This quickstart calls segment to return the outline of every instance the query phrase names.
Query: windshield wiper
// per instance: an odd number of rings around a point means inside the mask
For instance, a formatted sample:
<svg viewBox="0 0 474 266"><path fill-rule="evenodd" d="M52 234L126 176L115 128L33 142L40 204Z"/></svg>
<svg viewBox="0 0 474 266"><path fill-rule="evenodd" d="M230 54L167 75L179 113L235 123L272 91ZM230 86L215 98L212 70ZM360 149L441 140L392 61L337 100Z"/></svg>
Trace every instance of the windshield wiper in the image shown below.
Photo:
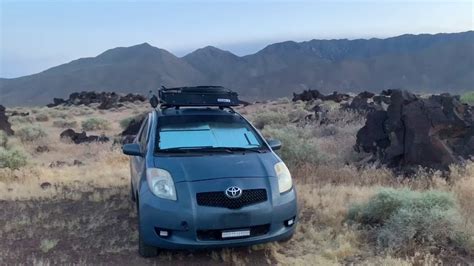
<svg viewBox="0 0 474 266"><path fill-rule="evenodd" d="M199 152L214 152L218 151L231 153L233 152L229 149L225 147L202 146L196 146L198 147L181 147L162 149L158 150L158 152L173 153L180 153Z"/></svg>
<svg viewBox="0 0 474 266"><path fill-rule="evenodd" d="M250 151L259 153L263 153L264 151L263 149L255 147L256 148L248 147L225 147L228 149L232 151Z"/></svg>
<svg viewBox="0 0 474 266"><path fill-rule="evenodd" d="M199 152L223 152L232 153L235 151L249 151L261 153L265 152L263 150L259 148L241 147L223 147L203 146L199 146L195 147L181 147L162 149L158 150L158 152L173 153L178 153Z"/></svg>

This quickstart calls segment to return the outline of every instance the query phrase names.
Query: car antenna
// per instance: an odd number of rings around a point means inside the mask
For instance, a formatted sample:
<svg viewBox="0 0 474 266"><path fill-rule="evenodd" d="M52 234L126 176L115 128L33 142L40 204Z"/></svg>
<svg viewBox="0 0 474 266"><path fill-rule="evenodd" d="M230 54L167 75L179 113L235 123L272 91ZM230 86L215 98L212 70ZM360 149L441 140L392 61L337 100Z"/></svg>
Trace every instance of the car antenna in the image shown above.
<svg viewBox="0 0 474 266"><path fill-rule="evenodd" d="M149 101L151 105L154 109L158 106L159 102L158 96L157 98L156 93L155 95L151 89L149 92Z"/></svg>

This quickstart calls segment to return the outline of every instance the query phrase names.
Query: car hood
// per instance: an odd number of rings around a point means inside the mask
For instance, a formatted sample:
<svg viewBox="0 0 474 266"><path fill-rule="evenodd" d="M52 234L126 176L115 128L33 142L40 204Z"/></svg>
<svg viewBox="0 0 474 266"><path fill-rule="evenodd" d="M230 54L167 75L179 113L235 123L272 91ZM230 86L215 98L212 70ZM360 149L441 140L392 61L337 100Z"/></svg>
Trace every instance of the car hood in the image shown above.
<svg viewBox="0 0 474 266"><path fill-rule="evenodd" d="M154 158L154 163L155 167L167 170L173 178L174 182L209 180L213 179L230 178L250 178L274 176L274 164L279 161L278 157L270 151L265 153L245 153L223 154L208 154L201 156L158 156Z"/></svg>

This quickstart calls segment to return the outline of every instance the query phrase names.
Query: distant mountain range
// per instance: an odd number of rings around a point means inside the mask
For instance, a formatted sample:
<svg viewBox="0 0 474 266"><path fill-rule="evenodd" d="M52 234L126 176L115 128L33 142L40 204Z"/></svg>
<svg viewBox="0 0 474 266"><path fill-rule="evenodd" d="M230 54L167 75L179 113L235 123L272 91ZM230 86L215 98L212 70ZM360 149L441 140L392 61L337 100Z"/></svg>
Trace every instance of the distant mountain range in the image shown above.
<svg viewBox="0 0 474 266"><path fill-rule="evenodd" d="M290 41L272 44L254 54L240 57L212 46L204 47L180 58L163 49L157 48L145 43L129 47L121 47L108 50L93 58L82 58L69 63L57 66L36 74L12 79L0 79L0 104L11 105L26 105L45 104L51 101L53 97L65 97L72 92L87 90L146 93L163 85L168 87L190 85L223 85L236 90L246 98L264 99L290 95L294 91L310 88L328 92L336 90L357 92L362 90L377 91L390 88L404 88L417 91L434 92L443 91L457 93L474 89L474 31L460 33L407 35L384 39L328 40L314 40L302 42Z"/></svg>

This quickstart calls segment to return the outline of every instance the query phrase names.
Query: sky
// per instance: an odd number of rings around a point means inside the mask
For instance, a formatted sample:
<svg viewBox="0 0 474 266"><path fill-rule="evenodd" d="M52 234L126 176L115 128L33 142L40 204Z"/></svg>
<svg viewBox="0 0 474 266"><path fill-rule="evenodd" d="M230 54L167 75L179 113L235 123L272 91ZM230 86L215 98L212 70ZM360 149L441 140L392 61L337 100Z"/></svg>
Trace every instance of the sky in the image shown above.
<svg viewBox="0 0 474 266"><path fill-rule="evenodd" d="M147 0L139 1L124 0L120 1L104 0L100 1L58 0L53 1L31 0L0 0L0 78L12 78L36 73L51 67L83 57L93 57L110 48L128 46L147 42L151 45L165 49L180 57L196 49L209 45L230 51L240 56L254 53L272 43L290 40L301 41L316 39L328 39L383 38L409 33L413 34L424 33L457 32L473 30L474 20L474 7L473 0L450 1L430 1L426 0L410 1L385 0L363 1L356 0L350 1L271 1L265 0L243 1L196 1L192 0L158 1Z"/></svg>

